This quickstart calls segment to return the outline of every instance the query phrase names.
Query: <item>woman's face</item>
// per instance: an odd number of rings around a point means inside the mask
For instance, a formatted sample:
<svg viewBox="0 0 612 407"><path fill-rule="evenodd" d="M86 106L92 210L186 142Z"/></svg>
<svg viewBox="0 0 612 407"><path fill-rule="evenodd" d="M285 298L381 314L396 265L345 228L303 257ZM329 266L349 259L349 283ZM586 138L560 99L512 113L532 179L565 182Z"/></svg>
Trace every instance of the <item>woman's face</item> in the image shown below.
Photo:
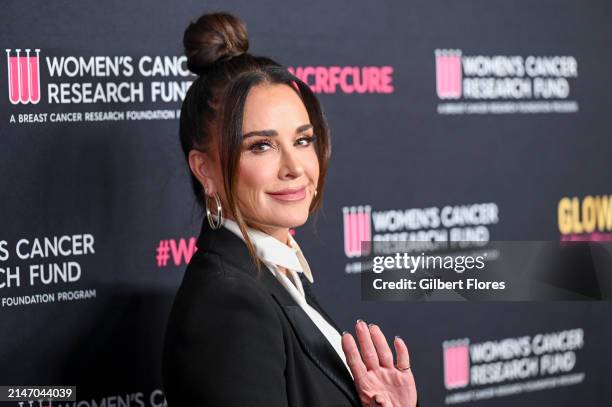
<svg viewBox="0 0 612 407"><path fill-rule="evenodd" d="M281 84L266 85L252 87L246 99L243 121L243 143L238 172L237 194L240 209L249 224L272 234L276 231L282 233L283 229L300 226L308 220L309 208L314 196L319 176L319 165L313 137L313 130L306 108L297 94L289 86Z"/></svg>

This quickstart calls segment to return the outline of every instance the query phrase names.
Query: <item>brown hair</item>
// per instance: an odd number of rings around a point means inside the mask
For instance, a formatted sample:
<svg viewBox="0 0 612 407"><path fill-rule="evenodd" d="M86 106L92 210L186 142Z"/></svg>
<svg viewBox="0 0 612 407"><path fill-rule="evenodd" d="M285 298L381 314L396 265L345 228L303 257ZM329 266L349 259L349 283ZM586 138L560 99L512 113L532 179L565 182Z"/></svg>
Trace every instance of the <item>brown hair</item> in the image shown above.
<svg viewBox="0 0 612 407"><path fill-rule="evenodd" d="M232 214L240 228L249 252L259 273L260 262L246 229L247 225L238 207L236 196L237 171L242 149L242 123L245 102L249 91L253 86L261 84L287 84L298 94L306 108L316 137L315 148L319 163L319 179L316 194L309 209L310 214L315 213L321 205L326 174L331 153L329 130L319 102L309 86L272 59L260 56L254 56L248 53L249 42L245 25L233 15L223 12L203 14L185 30L183 41L188 68L198 76L189 89L181 107L180 126L180 142L188 162L190 150L210 151L213 145L217 145L224 184L223 189L230 208L222 208ZM199 204L203 209L205 196L203 188L198 179L190 171L192 188Z"/></svg>

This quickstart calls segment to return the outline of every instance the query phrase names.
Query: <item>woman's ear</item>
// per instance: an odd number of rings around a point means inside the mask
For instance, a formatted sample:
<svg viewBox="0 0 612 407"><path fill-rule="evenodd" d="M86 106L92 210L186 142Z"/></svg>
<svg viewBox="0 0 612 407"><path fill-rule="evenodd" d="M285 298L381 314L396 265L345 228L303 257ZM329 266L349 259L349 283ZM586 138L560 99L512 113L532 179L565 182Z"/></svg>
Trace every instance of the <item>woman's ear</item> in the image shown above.
<svg viewBox="0 0 612 407"><path fill-rule="evenodd" d="M207 153L196 150L191 150L188 156L188 160L191 171L201 184L206 191L208 195L213 195L216 191L213 178L213 164Z"/></svg>

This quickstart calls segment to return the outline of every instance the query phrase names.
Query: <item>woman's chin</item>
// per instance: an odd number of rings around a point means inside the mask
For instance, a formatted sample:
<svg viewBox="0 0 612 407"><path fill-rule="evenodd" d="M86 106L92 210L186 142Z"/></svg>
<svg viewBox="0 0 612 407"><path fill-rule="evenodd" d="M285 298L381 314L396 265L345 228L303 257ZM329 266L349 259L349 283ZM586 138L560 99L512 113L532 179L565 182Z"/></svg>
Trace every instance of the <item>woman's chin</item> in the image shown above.
<svg viewBox="0 0 612 407"><path fill-rule="evenodd" d="M277 212L270 221L279 227L295 228L303 225L307 222L309 213L307 209L303 211L294 211L291 213L287 213Z"/></svg>
<svg viewBox="0 0 612 407"><path fill-rule="evenodd" d="M284 219L283 220L282 224L287 227L290 228L294 228L299 227L303 225L307 222L308 218L308 216L304 216L306 217L292 217ZM279 221L282 219L278 219Z"/></svg>

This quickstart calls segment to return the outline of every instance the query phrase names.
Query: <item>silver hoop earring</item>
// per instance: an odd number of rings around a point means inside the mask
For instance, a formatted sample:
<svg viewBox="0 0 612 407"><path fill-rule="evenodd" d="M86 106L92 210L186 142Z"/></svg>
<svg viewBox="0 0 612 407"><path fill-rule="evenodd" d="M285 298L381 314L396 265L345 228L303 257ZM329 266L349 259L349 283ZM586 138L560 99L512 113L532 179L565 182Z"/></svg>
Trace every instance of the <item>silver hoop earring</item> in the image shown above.
<svg viewBox="0 0 612 407"><path fill-rule="evenodd" d="M207 195L205 190L205 197L206 215L209 223L212 229L219 229L223 222L223 218L221 202L219 197L217 193L214 193L213 197L214 197L217 208L216 216L212 214L209 208L208 201L209 196ZM213 219L213 217L216 217L216 223Z"/></svg>

